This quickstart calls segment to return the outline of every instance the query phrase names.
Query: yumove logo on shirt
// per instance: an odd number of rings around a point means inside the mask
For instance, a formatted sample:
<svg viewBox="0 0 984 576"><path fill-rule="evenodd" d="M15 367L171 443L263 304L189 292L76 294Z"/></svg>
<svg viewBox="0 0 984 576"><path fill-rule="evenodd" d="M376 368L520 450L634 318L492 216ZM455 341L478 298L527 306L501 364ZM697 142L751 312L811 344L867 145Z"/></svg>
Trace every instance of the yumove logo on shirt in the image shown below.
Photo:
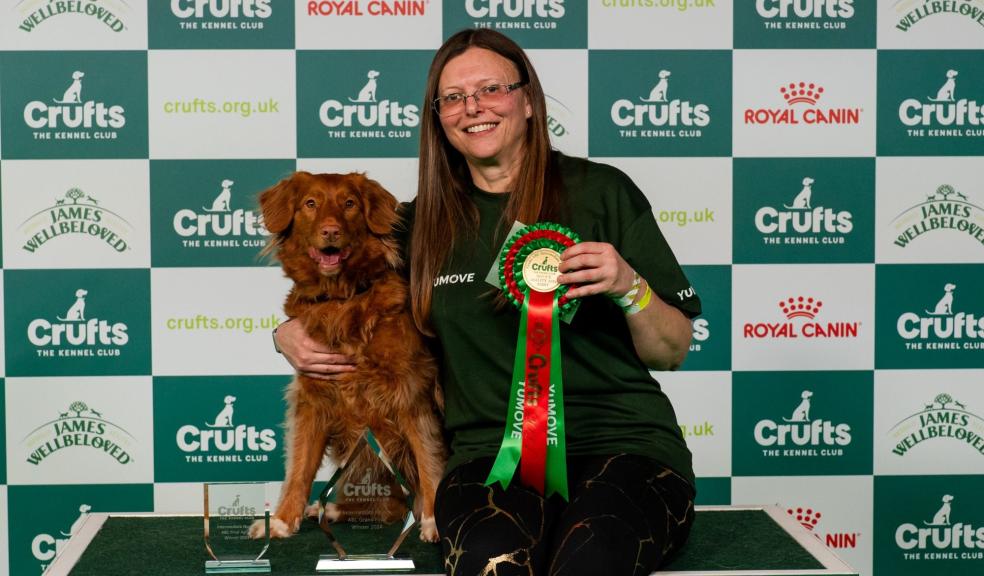
<svg viewBox="0 0 984 576"><path fill-rule="evenodd" d="M436 277L434 281L434 287L438 287L446 285L473 283L475 279L475 273L459 273L455 274L447 274Z"/></svg>

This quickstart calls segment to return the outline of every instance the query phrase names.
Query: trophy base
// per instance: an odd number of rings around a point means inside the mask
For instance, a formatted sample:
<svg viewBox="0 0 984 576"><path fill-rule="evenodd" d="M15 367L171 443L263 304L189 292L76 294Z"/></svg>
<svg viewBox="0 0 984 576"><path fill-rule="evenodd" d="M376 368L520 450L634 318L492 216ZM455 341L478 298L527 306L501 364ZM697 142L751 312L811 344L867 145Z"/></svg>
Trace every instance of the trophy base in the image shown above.
<svg viewBox="0 0 984 576"><path fill-rule="evenodd" d="M270 561L265 559L258 560L249 558L250 559L230 559L218 561L210 560L205 562L205 574L234 574L257 573L271 573L271 568Z"/></svg>
<svg viewBox="0 0 984 576"><path fill-rule="evenodd" d="M369 572L378 573L403 573L412 572L415 568L414 562L409 556L399 554L392 556L384 554L361 554L357 555L348 555L345 559L341 559L336 555L320 555L316 568L316 572L330 574L353 574Z"/></svg>

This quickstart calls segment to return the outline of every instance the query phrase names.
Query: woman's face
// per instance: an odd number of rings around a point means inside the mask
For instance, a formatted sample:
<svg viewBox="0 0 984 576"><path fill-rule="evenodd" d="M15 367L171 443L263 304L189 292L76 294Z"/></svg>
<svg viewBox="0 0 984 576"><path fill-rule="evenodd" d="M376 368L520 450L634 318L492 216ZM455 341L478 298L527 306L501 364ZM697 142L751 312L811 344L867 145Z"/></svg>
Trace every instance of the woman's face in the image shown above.
<svg viewBox="0 0 984 576"><path fill-rule="evenodd" d="M517 89L507 95L505 100L492 110L481 100L477 102L470 95L481 88L493 84L511 84L520 80L519 71L511 61L490 50L472 47L447 62L441 73L438 84L438 96L458 92L468 95L463 112L452 115L439 117L443 129L451 145L463 155L470 166L497 165L508 167L519 165L524 148L528 119L532 114L532 108L523 88Z"/></svg>

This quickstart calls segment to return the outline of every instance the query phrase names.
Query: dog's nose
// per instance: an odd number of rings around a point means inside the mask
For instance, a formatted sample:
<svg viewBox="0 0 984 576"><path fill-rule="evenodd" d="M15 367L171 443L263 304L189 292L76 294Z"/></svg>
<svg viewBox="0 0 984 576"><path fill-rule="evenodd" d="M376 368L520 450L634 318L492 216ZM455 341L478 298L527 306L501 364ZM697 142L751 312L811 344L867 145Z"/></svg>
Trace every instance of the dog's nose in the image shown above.
<svg viewBox="0 0 984 576"><path fill-rule="evenodd" d="M327 240L333 242L338 240L341 235L341 231L339 226L331 224L322 226L321 231L321 236Z"/></svg>

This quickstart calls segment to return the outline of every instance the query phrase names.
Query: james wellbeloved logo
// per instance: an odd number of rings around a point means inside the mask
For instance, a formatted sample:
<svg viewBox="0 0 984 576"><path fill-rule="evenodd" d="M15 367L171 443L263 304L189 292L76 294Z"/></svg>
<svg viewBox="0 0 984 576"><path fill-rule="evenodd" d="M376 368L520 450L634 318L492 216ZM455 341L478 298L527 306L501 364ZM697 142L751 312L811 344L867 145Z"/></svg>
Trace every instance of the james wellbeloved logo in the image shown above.
<svg viewBox="0 0 984 576"><path fill-rule="evenodd" d="M298 85L303 87L298 97L299 156L380 157L415 156L421 115L423 80L413 75L426 74L425 51L340 51L322 52L302 51L297 54Z"/></svg>
<svg viewBox="0 0 984 576"><path fill-rule="evenodd" d="M735 48L875 48L876 3L850 0L756 0L736 3L734 10Z"/></svg>
<svg viewBox="0 0 984 576"><path fill-rule="evenodd" d="M723 155L730 153L731 126L730 117L730 92L720 83L731 78L730 58L725 62L721 53L713 51L689 53L689 58L678 52L593 51L589 56L590 85L589 89L591 146L591 154L602 156L636 156L649 155L666 156ZM625 74L624 70L637 70L632 74Z"/></svg>
<svg viewBox="0 0 984 576"><path fill-rule="evenodd" d="M892 449L892 453L899 457L904 457L926 441L944 441L965 444L979 455L984 455L984 418L968 410L967 406L947 393L941 393L937 395L920 410L902 419L890 429L889 433L897 443Z"/></svg>
<svg viewBox="0 0 984 576"><path fill-rule="evenodd" d="M136 442L133 436L125 429L105 418L102 413L89 406L84 401L74 401L54 420L41 424L26 436L23 443L27 450L26 461L36 467L46 463L47 459L64 450L85 450L94 457L102 455L122 465L132 464Z"/></svg>
<svg viewBox="0 0 984 576"><path fill-rule="evenodd" d="M772 475L870 473L872 468L872 436L870 412L873 406L873 378L870 372L742 372L734 374L734 471L736 475Z"/></svg>
<svg viewBox="0 0 984 576"><path fill-rule="evenodd" d="M587 48L587 24L588 4L571 0L445 0L443 12L443 27L446 32L466 28L488 28L502 31L527 48Z"/></svg>
<svg viewBox="0 0 984 576"><path fill-rule="evenodd" d="M5 158L147 158L147 57L144 52L99 52L15 52L1 55L6 81L0 86Z"/></svg>
<svg viewBox="0 0 984 576"><path fill-rule="evenodd" d="M932 53L893 50L891 54L879 53L878 74L878 155L984 155L984 64L970 51L932 51Z"/></svg>
<svg viewBox="0 0 984 576"><path fill-rule="evenodd" d="M812 82L798 81L779 86L778 92L786 103L785 108L754 108L744 109L743 122L748 125L797 125L801 124L812 125L858 125L863 111L861 107L847 107L831 108L820 105L825 92L824 86Z"/></svg>
<svg viewBox="0 0 984 576"><path fill-rule="evenodd" d="M780 301L777 307L787 321L745 323L742 330L742 336L746 339L850 339L857 338L861 327L861 321L817 321L816 319L822 312L824 305L823 301L812 296L790 296Z"/></svg>
<svg viewBox="0 0 984 576"><path fill-rule="evenodd" d="M977 264L951 265L895 265L876 268L876 319L880 336L876 343L876 368L976 368L984 366L984 302L980 288L984 275Z"/></svg>
<svg viewBox="0 0 984 576"><path fill-rule="evenodd" d="M29 0L25 2L18 2L18 8L30 11L19 25L19 29L26 33L31 33L51 20L68 15L90 19L99 22L112 32L121 32L127 27L121 11L129 10L126 3L107 2L103 0L60 1L46 0Z"/></svg>
<svg viewBox="0 0 984 576"><path fill-rule="evenodd" d="M961 17L984 27L984 4L979 0L956 0L946 1L924 0L896 0L893 4L893 9L896 13L897 21L895 27L903 32L908 32L926 19L940 15L948 15L952 17Z"/></svg>
<svg viewBox="0 0 984 576"><path fill-rule="evenodd" d="M68 190L50 206L37 212L23 222L19 228L27 238L22 245L22 249L32 254L45 247L49 241L62 237L70 238L89 237L96 238L115 252L123 252L130 249L128 238L132 232L132 226L123 217L104 206L93 196L78 187Z"/></svg>
<svg viewBox="0 0 984 576"><path fill-rule="evenodd" d="M151 48L229 48L233 49L260 48L293 48L295 31L293 24L292 3L278 2L270 0L169 0L148 3L149 21L149 43Z"/></svg>
<svg viewBox="0 0 984 576"><path fill-rule="evenodd" d="M247 478L273 479L282 474L281 445L282 402L271 403L266 399L283 387L283 377L167 377L155 379L154 395L155 425L155 478L160 481L233 480Z"/></svg>
<svg viewBox="0 0 984 576"><path fill-rule="evenodd" d="M156 266L253 266L270 264L259 260L258 255L270 235L263 225L257 201L258 194L275 183L295 168L293 161L151 161L152 262Z"/></svg>
<svg viewBox="0 0 984 576"><path fill-rule="evenodd" d="M947 184L942 184L932 193L926 195L925 200L908 208L892 219L891 224L897 234L894 245L899 248L904 249L928 234L946 233L964 238L971 239L977 244L984 245L984 209L962 192Z"/></svg>

